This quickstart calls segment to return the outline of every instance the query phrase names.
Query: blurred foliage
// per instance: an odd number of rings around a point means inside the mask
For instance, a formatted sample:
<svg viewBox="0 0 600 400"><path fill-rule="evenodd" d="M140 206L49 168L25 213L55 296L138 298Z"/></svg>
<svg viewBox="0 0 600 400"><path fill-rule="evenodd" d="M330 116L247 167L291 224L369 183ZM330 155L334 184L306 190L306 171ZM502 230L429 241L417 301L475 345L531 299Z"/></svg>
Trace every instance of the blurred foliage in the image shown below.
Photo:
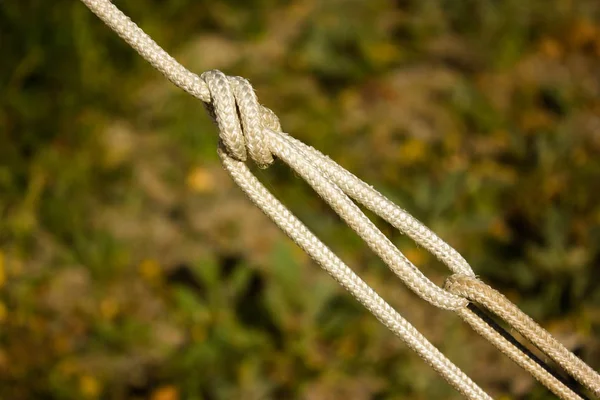
<svg viewBox="0 0 600 400"><path fill-rule="evenodd" d="M250 399L266 398L347 399L456 398L457 394L310 261L243 197L221 170L215 153L217 134L200 104L165 81L78 1L0 1L0 89L0 394L7 399L53 398ZM323 151L421 219L466 256L478 274L514 300L596 368L600 367L600 64L600 4L596 0L498 1L328 0L114 1L170 52L195 72L216 68L251 79L262 102L278 114L286 131ZM262 181L358 272L484 388L503 398L548 399L551 395L448 313L435 310L408 292L315 195L284 166L279 163L258 173ZM380 221L376 223L428 275L441 284L449 271Z"/></svg>

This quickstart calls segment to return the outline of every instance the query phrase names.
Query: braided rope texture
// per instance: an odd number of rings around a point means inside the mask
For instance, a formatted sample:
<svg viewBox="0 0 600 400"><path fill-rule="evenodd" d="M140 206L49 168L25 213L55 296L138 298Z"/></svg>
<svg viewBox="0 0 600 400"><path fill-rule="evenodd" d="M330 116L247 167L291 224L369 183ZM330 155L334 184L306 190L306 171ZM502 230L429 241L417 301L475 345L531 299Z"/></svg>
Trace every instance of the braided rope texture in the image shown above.
<svg viewBox="0 0 600 400"><path fill-rule="evenodd" d="M597 394L600 381L594 371L569 352L545 331L530 320L526 321L515 306L502 301L486 292L487 296L480 297L472 292L482 285L493 290L478 280L470 266L459 253L413 217L368 185L313 148L282 132L278 119L271 110L259 104L256 94L248 81L239 77L230 77L216 70L206 72L199 76L189 71L161 48L133 22L108 0L81 0L91 10L152 65L176 85L203 102L218 126L220 137L219 154L226 170L249 198L326 271L371 312L376 318L401 339L448 382L468 399L489 399L490 397L348 267L261 184L244 163L250 158L261 168L266 168L277 158L285 162L319 194L411 290L436 307L455 311L478 332L529 372L561 398L578 399L577 395L491 328L486 322L466 308L470 300L479 302L510 323L537 345L542 348L566 370ZM444 288L438 286L419 271L365 215L352 199L374 212L433 254L454 273Z"/></svg>
<svg viewBox="0 0 600 400"><path fill-rule="evenodd" d="M472 311L466 308L457 311L458 315L473 328L473 330L482 336L517 364L527 371L536 379L561 399L572 400L581 400L581 397L565 385L540 365L534 361L514 345L495 330Z"/></svg>
<svg viewBox="0 0 600 400"><path fill-rule="evenodd" d="M501 318L531 342L583 385L593 392L595 396L600 397L600 375L565 347L549 333L500 293L485 283L475 278L458 275L454 275L448 278L445 287L452 292L480 304Z"/></svg>
<svg viewBox="0 0 600 400"><path fill-rule="evenodd" d="M292 139L281 131L278 119L272 111L258 104L256 97L250 85L241 78L230 78L218 71L209 71L199 76L188 71L160 47L133 22L108 0L81 0L85 5L173 83L204 102L219 129L220 135L219 153L225 168L234 180L253 202L345 288L355 297L379 320L403 341L464 396L470 399L487 399L491 398L371 288L355 274L317 238L255 178L244 163L249 155L260 166L267 166L272 160L272 153L288 162L311 183L320 194L331 196L336 208L345 219L358 218L352 226L362 238L366 238L376 253L384 256L392 268L412 288L417 290L425 299L443 308L456 309L466 306L468 301L439 287L422 275L374 226L347 196L325 176L320 175L313 163L304 159L307 148L303 151L293 145ZM443 242L414 219L408 220L403 212L404 219L411 223L404 228L418 238L427 232L430 239L422 245L438 247L438 253L443 253Z"/></svg>

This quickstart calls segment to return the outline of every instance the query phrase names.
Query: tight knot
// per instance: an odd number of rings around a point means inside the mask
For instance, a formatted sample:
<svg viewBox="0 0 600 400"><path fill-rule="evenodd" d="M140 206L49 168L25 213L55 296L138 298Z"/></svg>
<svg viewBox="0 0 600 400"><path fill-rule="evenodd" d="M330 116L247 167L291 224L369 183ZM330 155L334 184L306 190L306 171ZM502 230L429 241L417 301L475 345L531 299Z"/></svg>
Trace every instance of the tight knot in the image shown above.
<svg viewBox="0 0 600 400"><path fill-rule="evenodd" d="M201 78L207 85L211 98L206 107L219 128L221 141L230 155L241 161L247 161L247 152L259 167L265 168L273 162L273 156L266 139L265 129L281 131L279 120L271 110L259 104L257 97L251 85L246 79L239 77L230 77L217 70L211 70L202 74Z"/></svg>

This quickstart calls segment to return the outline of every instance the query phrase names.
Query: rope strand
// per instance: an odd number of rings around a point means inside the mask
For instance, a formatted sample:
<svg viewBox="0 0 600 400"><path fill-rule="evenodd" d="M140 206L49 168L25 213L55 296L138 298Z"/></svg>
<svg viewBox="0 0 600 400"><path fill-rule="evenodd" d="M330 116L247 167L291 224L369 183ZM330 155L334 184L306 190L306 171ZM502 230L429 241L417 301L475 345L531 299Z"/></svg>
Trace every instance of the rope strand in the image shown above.
<svg viewBox="0 0 600 400"><path fill-rule="evenodd" d="M537 363L533 361L530 357L519 349L495 330L479 316L467 308L463 308L456 313L473 328L473 330L486 339L517 364L532 374L536 379L550 390L561 399L570 400L583 400L580 396L575 393L555 377Z"/></svg>
<svg viewBox="0 0 600 400"><path fill-rule="evenodd" d="M227 171L238 185L259 208L276 223L279 228L283 231L293 240L342 286L347 290L383 324L402 340L448 382L468 399L492 399L488 395L426 339L423 335L386 302L348 267L261 184L251 172L245 164L230 157L226 150L219 148L219 154Z"/></svg>
<svg viewBox="0 0 600 400"><path fill-rule="evenodd" d="M500 293L476 278L458 275L454 275L448 278L445 287L452 292L480 304L504 320L513 328L530 341L582 384L593 392L595 396L600 397L600 375L566 348L549 333Z"/></svg>
<svg viewBox="0 0 600 400"><path fill-rule="evenodd" d="M82 0L92 11L174 84L206 103L210 113L215 119L220 131L220 143L219 154L227 171L252 201L387 327L400 338L447 381L468 399L478 400L492 399L437 349L407 321L343 263L260 184L244 163L248 154L260 166L267 166L272 160L271 151L289 163L291 167L309 177L314 187L322 194L331 196L336 205L337 209L378 254L383 255L394 271L412 288L434 304L445 308L456 309L467 305L468 301L447 292L430 281L387 240L337 186L330 182L311 162L304 159L304 152L293 144L287 135L280 133L279 122L272 111L259 105L252 89L243 78L230 78L218 71L210 71L199 76L190 72L178 63L108 0Z"/></svg>
<svg viewBox="0 0 600 400"><path fill-rule="evenodd" d="M273 112L259 103L250 83L241 77L229 77L219 71L208 71L199 76L189 71L174 59L108 0L80 0L153 66L177 86L204 102L219 129L220 143L218 152L226 170L249 198L326 271L365 306L376 318L401 339L448 382L467 398L477 400L491 398L336 256L260 183L244 163L249 157L262 169L271 164L275 156L286 163L311 185L314 189L368 245L411 290L436 307L453 310L482 335L559 396L568 400L581 398L520 348L499 333L484 318L468 309L470 299L478 302L507 321L593 392L600 397L600 380L597 374L505 298L477 279L471 267L460 254L417 220L371 187L318 151L281 131L279 121ZM454 273L444 288L437 286L417 269L365 215L352 199L368 208L432 253Z"/></svg>

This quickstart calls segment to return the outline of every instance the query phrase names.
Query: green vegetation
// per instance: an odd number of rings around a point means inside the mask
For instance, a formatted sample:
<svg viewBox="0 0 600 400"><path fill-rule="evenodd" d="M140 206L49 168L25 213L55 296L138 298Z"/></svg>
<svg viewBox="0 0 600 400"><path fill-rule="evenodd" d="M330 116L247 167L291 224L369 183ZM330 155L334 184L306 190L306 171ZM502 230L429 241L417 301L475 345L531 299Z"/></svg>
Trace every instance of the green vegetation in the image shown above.
<svg viewBox="0 0 600 400"><path fill-rule="evenodd" d="M0 1L0 318L0 397L8 399L151 398L155 400L196 399L402 399L457 398L457 394L296 248L240 192L221 169L216 155L217 133L199 101L174 88L77 1ZM326 153L421 219L465 256L483 279L501 290L595 367L600 369L600 3L596 0L496 1L336 0L114 1L183 64L197 73L214 68L250 79L261 101L277 113L286 131ZM497 397L543 399L553 397L450 313L437 310L412 295L307 186L279 162L258 174L261 180L350 265L476 381ZM449 271L379 220L378 224L418 267L440 284Z"/></svg>

